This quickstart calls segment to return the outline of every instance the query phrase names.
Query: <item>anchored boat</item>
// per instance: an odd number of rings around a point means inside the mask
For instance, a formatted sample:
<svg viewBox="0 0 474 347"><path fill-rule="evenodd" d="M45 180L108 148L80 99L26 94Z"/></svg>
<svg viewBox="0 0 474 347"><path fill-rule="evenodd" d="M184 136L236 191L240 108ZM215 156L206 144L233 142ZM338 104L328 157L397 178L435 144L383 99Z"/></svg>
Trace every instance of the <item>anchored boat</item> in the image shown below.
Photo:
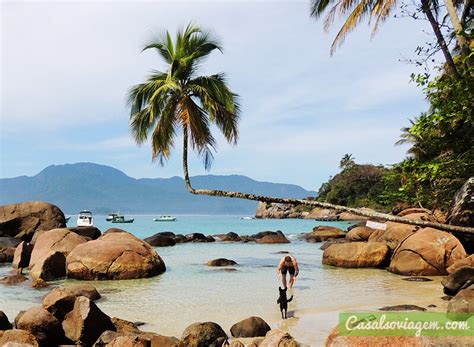
<svg viewBox="0 0 474 347"><path fill-rule="evenodd" d="M177 219L176 217L172 216L161 216L158 218L154 218L153 220L158 222L169 221L176 221Z"/></svg>
<svg viewBox="0 0 474 347"><path fill-rule="evenodd" d="M87 210L84 210L80 212L77 219L77 226L79 227L83 226L90 227L88 226L93 226L93 217L91 212Z"/></svg>

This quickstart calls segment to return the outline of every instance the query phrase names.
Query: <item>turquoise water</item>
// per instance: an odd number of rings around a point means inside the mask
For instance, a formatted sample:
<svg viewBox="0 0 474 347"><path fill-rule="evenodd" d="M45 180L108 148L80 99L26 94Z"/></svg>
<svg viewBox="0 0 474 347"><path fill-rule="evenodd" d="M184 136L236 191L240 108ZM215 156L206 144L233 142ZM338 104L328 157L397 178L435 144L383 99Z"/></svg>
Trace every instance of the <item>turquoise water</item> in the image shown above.
<svg viewBox="0 0 474 347"><path fill-rule="evenodd" d="M385 305L406 304L428 305L434 303L439 307L447 304L441 300L442 291L439 278L429 282L418 283L403 281L402 277L377 269L345 269L322 266L322 252L318 243L308 243L296 240L298 233L310 231L318 222L307 220L241 220L235 216L178 216L178 222L152 222L153 216L138 216L134 224L111 224L96 216L96 223L104 232L108 226L118 226L133 233L139 237L146 237L156 232L168 230L181 233L200 232L207 234L224 233L233 231L243 235L265 230L282 230L293 241L289 244L217 243L191 243L156 249L166 263L167 271L162 275L148 279L120 281L98 281L92 282L105 297L97 303L106 314L130 320L146 322L144 330L180 337L183 330L190 324L200 321L213 321L219 323L227 332L235 322L253 315L260 316L272 326L286 330L301 342L313 346L322 346L329 331L337 324L339 310L376 309ZM294 299L289 305L290 319L282 321L277 303L279 280L276 275L276 267L282 256L278 251L288 251L296 256L300 264L300 275L293 291ZM42 296L51 289L35 290L24 284L17 286L0 286L1 308L12 321L19 310L40 304ZM236 271L230 271L220 268L211 268L204 264L209 260L222 257L237 261ZM326 222L325 225L348 226L347 222ZM10 267L0 267L0 275L9 271ZM74 280L63 280L52 284L74 283Z"/></svg>

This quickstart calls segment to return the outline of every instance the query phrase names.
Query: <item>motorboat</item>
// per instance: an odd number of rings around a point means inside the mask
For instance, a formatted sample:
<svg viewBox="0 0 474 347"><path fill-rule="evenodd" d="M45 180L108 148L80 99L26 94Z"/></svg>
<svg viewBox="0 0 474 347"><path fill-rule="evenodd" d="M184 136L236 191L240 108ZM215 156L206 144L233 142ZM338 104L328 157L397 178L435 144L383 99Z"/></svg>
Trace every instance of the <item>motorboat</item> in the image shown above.
<svg viewBox="0 0 474 347"><path fill-rule="evenodd" d="M110 221L109 222L111 221L118 216L120 215L116 213L109 213L107 217L106 216L106 221Z"/></svg>
<svg viewBox="0 0 474 347"><path fill-rule="evenodd" d="M124 219L126 218L122 215L118 215L117 213L116 217L115 215L111 221L111 223L132 223L134 222L134 218L128 219Z"/></svg>
<svg viewBox="0 0 474 347"><path fill-rule="evenodd" d="M246 217L242 217L239 219L244 220L251 220L256 219L254 217L244 216Z"/></svg>
<svg viewBox="0 0 474 347"><path fill-rule="evenodd" d="M86 227L93 226L93 217L91 212L87 210L84 210L80 212L77 219L77 226L79 227L83 226Z"/></svg>
<svg viewBox="0 0 474 347"><path fill-rule="evenodd" d="M166 222L164 221L168 222L175 221L178 219L176 217L172 216L160 216L159 218L155 218L152 220L159 222Z"/></svg>

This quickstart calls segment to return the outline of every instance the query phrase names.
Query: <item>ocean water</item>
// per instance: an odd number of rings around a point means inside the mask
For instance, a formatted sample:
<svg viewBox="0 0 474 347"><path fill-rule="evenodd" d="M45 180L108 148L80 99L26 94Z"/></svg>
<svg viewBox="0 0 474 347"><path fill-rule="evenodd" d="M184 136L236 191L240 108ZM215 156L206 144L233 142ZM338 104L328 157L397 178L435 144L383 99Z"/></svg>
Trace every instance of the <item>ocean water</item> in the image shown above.
<svg viewBox="0 0 474 347"><path fill-rule="evenodd" d="M351 224L347 222L317 222L309 220L242 220L237 216L178 216L178 222L152 222L153 216L136 216L134 224L112 224L105 221L105 216L97 216L94 223L103 231L112 226L117 226L143 238L160 231L171 231L179 233L200 232L207 234L225 233L233 231L244 236L266 230L282 230L291 240L291 244L273 244L263 245L251 243L190 243L156 249L165 262L167 270L163 275L147 279L115 281L91 281L104 296L98 302L99 307L109 315L133 321L142 321L146 323L141 329L179 337L186 327L195 322L213 321L221 325L230 337L230 327L235 323L250 316L260 316L273 327L278 327L289 332L299 341L312 346L321 346L329 332L338 322L338 313L342 310L374 310L386 305L407 304L427 305L434 304L440 309L445 309L447 304L439 298L443 295L440 279L435 277L432 282L419 283L403 281L401 277L380 269L344 269L321 265L322 253L319 243L306 243L297 239L298 234L309 231L318 224L345 227ZM291 294L295 297L289 304L289 319L282 321L277 303L279 280L276 273L276 267L282 256L279 251L288 251L298 259L301 273ZM23 284L15 286L0 286L1 309L12 321L19 311L41 303L41 299L50 289L34 290ZM206 265L206 261L221 257L235 260L238 264L233 271L223 268L211 268ZM77 282L73 280L63 280L51 283L57 285ZM11 268L3 265L0 269L0 275L7 273Z"/></svg>

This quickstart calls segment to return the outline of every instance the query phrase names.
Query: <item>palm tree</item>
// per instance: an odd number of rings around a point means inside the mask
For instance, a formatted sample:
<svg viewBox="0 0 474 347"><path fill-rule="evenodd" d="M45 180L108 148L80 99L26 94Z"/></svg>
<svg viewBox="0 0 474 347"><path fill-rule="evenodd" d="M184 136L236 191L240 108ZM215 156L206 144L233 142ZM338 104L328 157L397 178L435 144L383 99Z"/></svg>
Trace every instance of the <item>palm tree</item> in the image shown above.
<svg viewBox="0 0 474 347"><path fill-rule="evenodd" d="M344 170L345 169L347 169L355 165L355 163L353 155L351 154L346 153L341 159L339 165L340 168Z"/></svg>
<svg viewBox="0 0 474 347"><path fill-rule="evenodd" d="M332 55L337 47L342 44L349 32L355 29L358 24L368 17L370 22L373 18L375 21L372 32L372 37L377 31L380 24L386 20L398 5L398 0L311 0L311 17L318 18L330 8L324 20L324 29L327 31L333 23L337 14L347 17L343 25L338 32L331 46L330 51ZM438 43L445 57L448 67L458 81L461 77L441 31L439 24L434 14L437 14L438 7L437 0L421 0L421 8L427 17L435 34Z"/></svg>
<svg viewBox="0 0 474 347"><path fill-rule="evenodd" d="M224 73L207 76L197 76L198 65L214 50L222 51L219 42L209 33L192 24L177 32L174 42L168 31L152 42L145 46L143 50L155 49L168 66L166 72L153 71L146 82L133 86L128 93L128 102L131 108L130 121L130 130L136 142L142 145L150 137L152 149L152 160L158 160L163 165L169 157L178 131L183 131L183 169L187 190L193 194L246 199L274 203L281 203L295 205L306 205L334 209L369 217L416 225L437 227L444 230L463 231L474 233L474 229L428 222L410 220L400 217L321 202L315 200L280 198L220 190L194 189L191 184L188 169L188 144L204 159L205 168L209 169L212 159L212 152L216 144L210 130L210 123L215 124L222 132L228 142L236 144L238 139L238 130L239 108L237 101L237 95L230 90L226 83Z"/></svg>

